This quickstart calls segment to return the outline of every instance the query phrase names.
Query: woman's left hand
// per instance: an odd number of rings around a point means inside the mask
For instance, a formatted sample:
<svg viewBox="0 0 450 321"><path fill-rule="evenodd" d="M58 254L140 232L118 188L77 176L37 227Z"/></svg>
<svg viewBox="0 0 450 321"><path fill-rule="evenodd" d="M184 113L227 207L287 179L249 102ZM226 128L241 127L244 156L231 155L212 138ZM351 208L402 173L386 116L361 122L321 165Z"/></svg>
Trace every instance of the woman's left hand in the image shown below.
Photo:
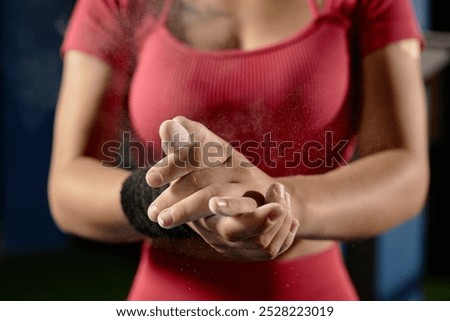
<svg viewBox="0 0 450 321"><path fill-rule="evenodd" d="M254 198L246 197L217 197L210 199L209 208L215 215L209 216L187 224L194 230L212 247L221 254L235 258L254 261L269 260L276 258L287 250L294 242L299 226L299 221L293 218L291 210L290 196L282 184L277 183L270 186L265 199L267 203L257 208Z"/></svg>
<svg viewBox="0 0 450 321"><path fill-rule="evenodd" d="M148 213L151 220L157 222L164 228L170 228L205 217L212 215L208 205L211 198L218 197L242 197L246 192L254 191L264 195L268 189L276 181L251 163L228 143L201 124L182 117L177 117L173 120L164 122L161 126L160 134L163 141L174 141L174 137L187 140L187 135L191 137L190 141L186 146L170 151L167 156L150 169L146 177L148 184L154 188L171 182L170 187L156 200L149 207ZM174 145L181 145L178 140Z"/></svg>

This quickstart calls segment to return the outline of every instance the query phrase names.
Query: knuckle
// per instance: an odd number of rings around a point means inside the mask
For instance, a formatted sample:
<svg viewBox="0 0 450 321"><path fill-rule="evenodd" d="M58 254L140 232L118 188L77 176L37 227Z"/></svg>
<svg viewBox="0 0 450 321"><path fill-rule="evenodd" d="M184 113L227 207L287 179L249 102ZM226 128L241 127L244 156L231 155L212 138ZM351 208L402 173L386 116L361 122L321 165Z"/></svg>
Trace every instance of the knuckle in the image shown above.
<svg viewBox="0 0 450 321"><path fill-rule="evenodd" d="M199 134L199 139L202 141L204 141L208 131L210 130L203 124L199 122L193 122L193 124L196 130Z"/></svg>
<svg viewBox="0 0 450 321"><path fill-rule="evenodd" d="M203 162L204 164L203 157L202 148L196 144L193 144L191 148L191 152L190 152L193 157L193 159L190 159L190 161L193 167L198 168L204 167L203 166Z"/></svg>
<svg viewBox="0 0 450 321"><path fill-rule="evenodd" d="M224 194L223 187L219 184L211 184L209 188L209 198L217 197L221 197L225 195Z"/></svg>
<svg viewBox="0 0 450 321"><path fill-rule="evenodd" d="M280 247L276 244L270 244L266 249L267 256L271 259L275 258L278 255Z"/></svg>
<svg viewBox="0 0 450 321"><path fill-rule="evenodd" d="M173 206L171 209L172 216L174 221L178 225L185 223L186 209L182 206Z"/></svg>
<svg viewBox="0 0 450 321"><path fill-rule="evenodd" d="M288 240L282 245L280 249L280 253L282 253L289 249L293 243L294 239L293 238L289 240Z"/></svg>
<svg viewBox="0 0 450 321"><path fill-rule="evenodd" d="M220 238L224 240L228 243L231 243L236 242L237 236L237 235L236 231L231 228L226 224L217 224L215 229ZM225 222L223 218L222 220L221 223Z"/></svg>
<svg viewBox="0 0 450 321"><path fill-rule="evenodd" d="M256 180L260 180L260 173L259 173L257 168L251 167L247 168L242 169L245 170L245 174L250 178L248 179Z"/></svg>
<svg viewBox="0 0 450 321"><path fill-rule="evenodd" d="M192 172L184 178L184 179L189 186L195 188L197 191L197 189L199 186L199 182L198 173L196 172Z"/></svg>
<svg viewBox="0 0 450 321"><path fill-rule="evenodd" d="M187 118L183 116L180 115L175 117L174 116L173 120L178 122L182 122L187 121Z"/></svg>
<svg viewBox="0 0 450 321"><path fill-rule="evenodd" d="M276 211L280 214L279 219L281 219L285 220L288 214L288 212L285 207L280 204L276 204Z"/></svg>
<svg viewBox="0 0 450 321"><path fill-rule="evenodd" d="M270 245L270 241L271 241L265 234L261 234L257 239L257 245L263 249L265 249Z"/></svg>
<svg viewBox="0 0 450 321"><path fill-rule="evenodd" d="M183 168L187 167L186 166L186 163L188 159L189 152L188 148L182 147L173 154L174 156L173 155L174 158L172 163L170 163L168 167Z"/></svg>

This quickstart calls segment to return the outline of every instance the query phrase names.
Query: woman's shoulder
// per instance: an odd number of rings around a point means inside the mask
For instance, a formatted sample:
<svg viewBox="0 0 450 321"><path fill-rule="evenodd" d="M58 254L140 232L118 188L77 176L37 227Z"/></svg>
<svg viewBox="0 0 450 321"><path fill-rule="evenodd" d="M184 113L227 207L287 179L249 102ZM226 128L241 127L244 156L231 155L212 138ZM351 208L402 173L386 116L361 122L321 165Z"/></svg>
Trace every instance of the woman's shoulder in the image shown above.
<svg viewBox="0 0 450 321"><path fill-rule="evenodd" d="M75 7L65 33L64 41L61 47L62 54L71 49L79 50L103 60L112 65L117 66L119 60L129 60L123 58L136 48L134 47L139 47L140 40L147 30L151 30L157 20L165 2L164 0L77 0Z"/></svg>
<svg viewBox="0 0 450 321"><path fill-rule="evenodd" d="M135 19L144 15L151 15L158 16L167 1L163 0L79 0L76 6L83 7L89 11L94 11L97 13L101 13L122 18Z"/></svg>

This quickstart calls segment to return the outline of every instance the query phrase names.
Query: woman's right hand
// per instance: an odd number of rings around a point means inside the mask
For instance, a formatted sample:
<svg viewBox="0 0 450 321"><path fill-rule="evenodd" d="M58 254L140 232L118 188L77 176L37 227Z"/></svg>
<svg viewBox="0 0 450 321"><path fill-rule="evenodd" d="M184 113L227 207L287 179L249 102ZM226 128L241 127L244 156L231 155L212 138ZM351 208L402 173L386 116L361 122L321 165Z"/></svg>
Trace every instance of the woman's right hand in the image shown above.
<svg viewBox="0 0 450 321"><path fill-rule="evenodd" d="M266 203L258 208L256 201L250 197L217 197L210 199L209 205L212 215L187 224L194 230L212 247L220 253L230 257L252 261L261 261L274 259L286 251L293 243L299 227L299 221L293 218L291 211L290 197L282 184L275 183L267 190Z"/></svg>

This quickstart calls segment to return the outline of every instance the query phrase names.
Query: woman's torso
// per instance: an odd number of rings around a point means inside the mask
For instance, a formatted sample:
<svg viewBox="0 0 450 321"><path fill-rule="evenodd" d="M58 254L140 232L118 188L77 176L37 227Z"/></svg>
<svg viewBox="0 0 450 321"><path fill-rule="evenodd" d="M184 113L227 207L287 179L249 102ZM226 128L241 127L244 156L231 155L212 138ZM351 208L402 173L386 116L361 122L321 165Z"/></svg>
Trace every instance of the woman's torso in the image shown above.
<svg viewBox="0 0 450 321"><path fill-rule="evenodd" d="M162 121L180 115L199 121L227 140L239 142L240 150L269 175L276 177L302 174L306 175L323 173L341 165L343 160L349 160L353 151L354 127L351 121L351 97L349 23L344 16L325 14L330 8L329 1L299 0L274 1L174 0L172 6L153 27L151 31L143 31L137 53L137 63L130 90L130 115L133 126L140 140L151 144L160 158L158 128ZM166 240L154 240L153 246L175 253L213 259L225 259L200 240L175 244ZM322 251L330 246L331 241L299 240L282 258L292 258ZM343 142L339 160L329 151L339 142ZM276 147L269 150L262 145L268 140ZM288 147L281 150L282 142Z"/></svg>

